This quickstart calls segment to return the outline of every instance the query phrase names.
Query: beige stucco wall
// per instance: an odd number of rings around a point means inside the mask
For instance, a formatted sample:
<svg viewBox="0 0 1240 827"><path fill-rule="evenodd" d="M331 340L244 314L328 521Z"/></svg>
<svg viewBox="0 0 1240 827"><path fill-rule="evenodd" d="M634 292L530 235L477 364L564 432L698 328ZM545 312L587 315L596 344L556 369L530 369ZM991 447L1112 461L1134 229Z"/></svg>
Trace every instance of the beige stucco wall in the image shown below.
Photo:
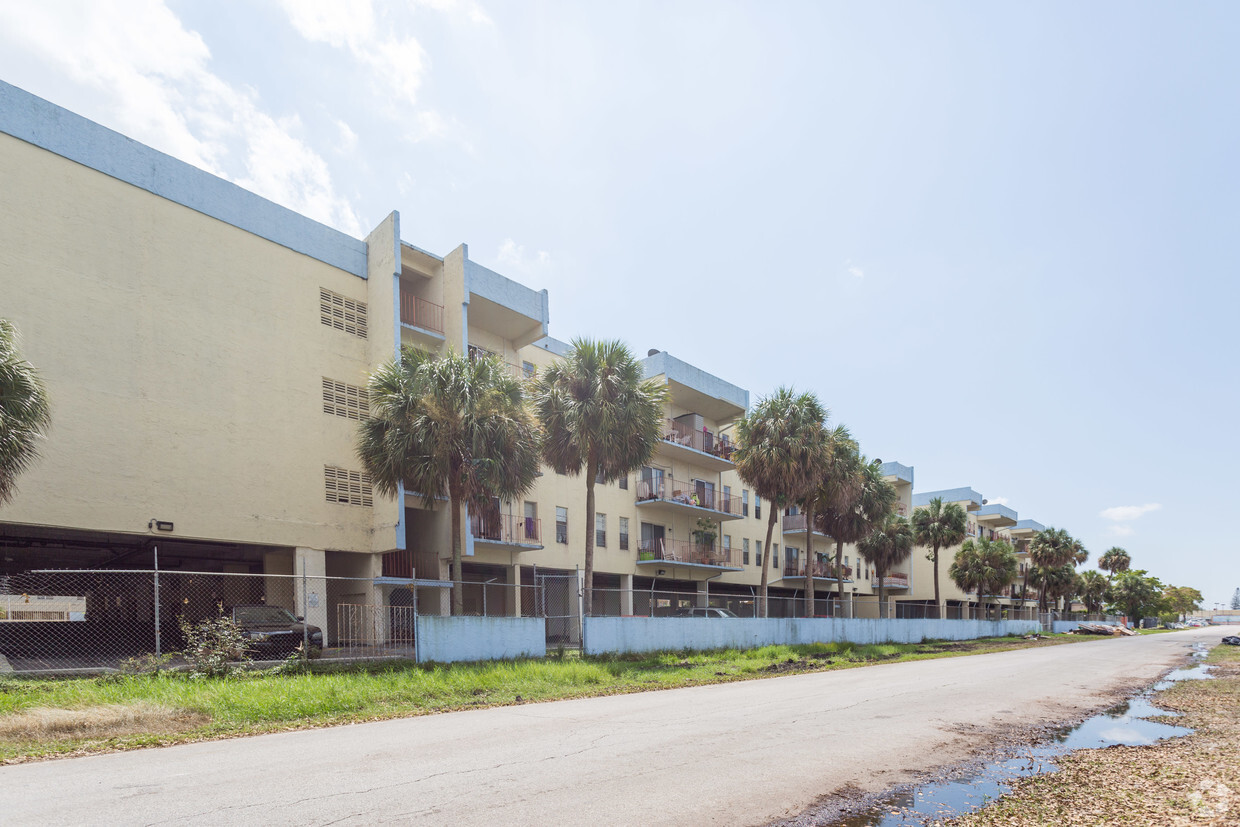
<svg viewBox="0 0 1240 827"><path fill-rule="evenodd" d="M372 549L371 509L325 502L323 465L361 470L353 448L355 422L322 413L322 377L364 385L373 343L320 324L319 287L362 301L374 301L362 279L5 135L0 135L0 181L23 197L0 200L0 313L21 327L23 353L41 371L50 392L54 424L41 461L21 479L17 497L0 515L4 521L144 534L152 517L175 522L175 536L359 551ZM395 335L371 311L371 335Z"/></svg>

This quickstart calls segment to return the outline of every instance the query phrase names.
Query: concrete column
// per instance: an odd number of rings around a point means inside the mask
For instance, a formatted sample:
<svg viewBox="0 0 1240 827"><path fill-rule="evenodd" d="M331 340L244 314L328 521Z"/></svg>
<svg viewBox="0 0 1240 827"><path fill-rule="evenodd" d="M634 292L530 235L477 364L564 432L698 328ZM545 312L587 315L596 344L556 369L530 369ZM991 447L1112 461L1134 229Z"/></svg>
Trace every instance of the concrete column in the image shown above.
<svg viewBox="0 0 1240 827"><path fill-rule="evenodd" d="M521 617L521 606L522 602L521 597L522 588L521 581L521 570L519 564L514 564L509 567L508 581L509 585L507 598L509 602L509 615L513 617Z"/></svg>
<svg viewBox="0 0 1240 827"><path fill-rule="evenodd" d="M328 637L328 613L327 582L324 578L326 573L326 558L323 550L298 547L294 553L294 573L295 614L303 615L308 623L323 629L325 646L329 645Z"/></svg>
<svg viewBox="0 0 1240 827"><path fill-rule="evenodd" d="M437 597L439 606L439 615L444 616L451 616L451 598L452 590L449 588L436 588ZM448 580L450 576L450 569L451 559L439 559L439 570L436 578L442 580Z"/></svg>
<svg viewBox="0 0 1240 827"><path fill-rule="evenodd" d="M696 606L702 608L709 606L709 581L702 581L697 584Z"/></svg>
<svg viewBox="0 0 1240 827"><path fill-rule="evenodd" d="M620 612L621 616L632 616L634 611L633 581L635 577L631 574L624 574L620 576L621 601Z"/></svg>
<svg viewBox="0 0 1240 827"><path fill-rule="evenodd" d="M856 590L845 591L846 605L846 617L851 619L856 617L855 608Z"/></svg>

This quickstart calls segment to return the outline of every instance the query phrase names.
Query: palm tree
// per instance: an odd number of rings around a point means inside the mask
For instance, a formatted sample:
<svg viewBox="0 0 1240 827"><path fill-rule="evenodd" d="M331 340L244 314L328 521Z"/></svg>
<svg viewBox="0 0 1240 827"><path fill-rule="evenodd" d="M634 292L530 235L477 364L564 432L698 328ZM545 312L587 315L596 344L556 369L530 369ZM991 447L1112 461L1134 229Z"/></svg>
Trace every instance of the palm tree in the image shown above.
<svg viewBox="0 0 1240 827"><path fill-rule="evenodd" d="M44 439L51 422L50 409L46 391L39 375L32 365L21 358L17 346L17 329L12 322L0 318L0 505L11 500L16 491L16 478L30 467L38 457L39 442Z"/></svg>
<svg viewBox="0 0 1240 827"><path fill-rule="evenodd" d="M916 545L932 549L926 556L933 564L934 596L936 611L941 617L942 605L940 590L939 550L959 545L966 537L967 519L964 509L957 503L944 503L941 497L931 499L925 508L919 509L914 513L912 523Z"/></svg>
<svg viewBox="0 0 1240 827"><path fill-rule="evenodd" d="M874 569L879 582L879 597L880 617L888 616L886 603L885 578L889 571L909 558L914 543L912 527L907 519L901 516L889 514L882 524L857 543L857 550L870 564Z"/></svg>
<svg viewBox="0 0 1240 827"><path fill-rule="evenodd" d="M845 496L850 489L853 478L849 473L851 456L856 453L857 446L846 426L839 425L832 429L823 428L821 432L822 449L815 458L818 467L809 469L818 479L819 484L812 488L801 501L806 523L805 617L815 617L815 589L814 576L813 537L819 510L830 498Z"/></svg>
<svg viewBox="0 0 1240 827"><path fill-rule="evenodd" d="M894 487L883 478L880 460L869 461L857 451L854 443L851 450L841 455L839 473L835 483L827 488L820 513L819 524L825 533L835 541L835 565L837 576L837 599L842 607L844 599L843 550L845 544L858 542L880 525L893 513L899 497Z"/></svg>
<svg viewBox="0 0 1240 827"><path fill-rule="evenodd" d="M1092 613L1100 611L1105 592L1108 586L1108 579L1102 576L1099 572L1091 570L1080 573L1078 577L1077 592L1085 603L1088 611Z"/></svg>
<svg viewBox="0 0 1240 827"><path fill-rule="evenodd" d="M800 501L819 481L814 471L819 465L819 453L822 449L821 431L826 417L826 411L813 393L798 393L782 386L770 396L759 401L736 425L738 447L732 456L739 476L771 505L764 548L767 555L771 554L773 531L783 503ZM768 616L768 574L770 566L763 560L759 597L760 616Z"/></svg>
<svg viewBox="0 0 1240 827"><path fill-rule="evenodd" d="M635 472L650 461L661 439L666 389L654 381L644 379L642 366L625 345L618 341L600 341L578 338L564 360L550 365L535 383L534 401L545 435L543 454L547 464L559 473L574 476L585 473L586 505L584 610L588 616L592 611L595 534L595 481L612 482Z"/></svg>
<svg viewBox="0 0 1240 827"><path fill-rule="evenodd" d="M1048 611L1048 603L1052 598L1057 605L1061 598L1067 600L1075 593L1077 582L1076 573L1072 565L1069 563L1060 565L1035 565L1030 575L1031 580L1039 590L1040 611L1044 612Z"/></svg>
<svg viewBox="0 0 1240 827"><path fill-rule="evenodd" d="M540 431L523 397L521 383L510 376L495 356L475 360L449 352L443 357L405 346L399 358L380 367L369 380L370 418L360 424L357 451L378 493L393 497L401 488L420 494L431 508L436 498L448 497L451 519L453 575L453 613L463 612L461 529L462 507L467 504L480 505L492 498L515 499L532 488L539 469Z"/></svg>
<svg viewBox="0 0 1240 827"><path fill-rule="evenodd" d="M1062 578L1051 571L1066 566L1071 570L1074 565L1080 546L1065 530L1051 527L1042 530L1035 535L1030 546L1031 579L1063 589ZM1039 607L1041 612L1048 612L1048 590L1039 586Z"/></svg>
<svg viewBox="0 0 1240 827"><path fill-rule="evenodd" d="M1129 570L1131 563L1130 555L1123 548L1116 546L1110 548L1099 558L1098 567L1108 572L1108 583L1115 574Z"/></svg>
<svg viewBox="0 0 1240 827"><path fill-rule="evenodd" d="M949 569L949 576L964 591L977 590L979 610L983 607L986 594L997 594L1017 578L1018 564L1013 548L1007 541L981 538L965 540Z"/></svg>

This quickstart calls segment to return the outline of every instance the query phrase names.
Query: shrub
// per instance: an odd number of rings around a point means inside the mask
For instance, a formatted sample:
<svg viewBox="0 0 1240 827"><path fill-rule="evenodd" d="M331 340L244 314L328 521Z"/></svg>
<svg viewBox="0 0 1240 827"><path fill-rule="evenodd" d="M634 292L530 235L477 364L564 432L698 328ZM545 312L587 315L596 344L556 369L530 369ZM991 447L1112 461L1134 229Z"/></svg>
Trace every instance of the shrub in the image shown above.
<svg viewBox="0 0 1240 827"><path fill-rule="evenodd" d="M230 617L223 615L222 608L217 616L192 624L182 616L178 621L186 642L182 655L189 665L191 677L225 677L235 672L239 664L248 662L249 658L246 652L247 638L240 626Z"/></svg>

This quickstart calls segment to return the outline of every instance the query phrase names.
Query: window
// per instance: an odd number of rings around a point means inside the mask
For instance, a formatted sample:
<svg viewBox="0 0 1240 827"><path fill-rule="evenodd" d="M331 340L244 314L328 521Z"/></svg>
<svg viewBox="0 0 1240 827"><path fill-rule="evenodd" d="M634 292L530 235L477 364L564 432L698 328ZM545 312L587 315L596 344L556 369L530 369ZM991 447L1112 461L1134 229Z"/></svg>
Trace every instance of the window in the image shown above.
<svg viewBox="0 0 1240 827"><path fill-rule="evenodd" d="M524 378L529 379L535 378L537 374L537 367L531 362L523 360L522 367Z"/></svg>
<svg viewBox="0 0 1240 827"><path fill-rule="evenodd" d="M627 474L618 478L618 485L619 489L624 490L628 490L628 480Z"/></svg>
<svg viewBox="0 0 1240 827"><path fill-rule="evenodd" d="M567 508L556 506L556 542L562 544L568 544L568 527Z"/></svg>
<svg viewBox="0 0 1240 827"><path fill-rule="evenodd" d="M722 510L727 513L731 513L731 490L730 486L724 485L723 487L723 506Z"/></svg>
<svg viewBox="0 0 1240 827"><path fill-rule="evenodd" d="M369 474L324 465L326 502L368 507L373 506L371 478Z"/></svg>
<svg viewBox="0 0 1240 827"><path fill-rule="evenodd" d="M742 516L747 517L749 516L749 491L746 489L742 489Z"/></svg>
<svg viewBox="0 0 1240 827"><path fill-rule="evenodd" d="M723 544L722 548L723 552L723 558L725 562L730 564L731 560L730 550L731 550L731 535L723 535Z"/></svg>
<svg viewBox="0 0 1240 827"><path fill-rule="evenodd" d="M320 292L320 307L322 324L358 337L363 339L367 338L367 303L353 300L321 287Z"/></svg>
<svg viewBox="0 0 1240 827"><path fill-rule="evenodd" d="M596 475L595 484L605 484L605 476L603 471L599 470Z"/></svg>
<svg viewBox="0 0 1240 827"><path fill-rule="evenodd" d="M357 421L368 418L368 392L366 388L337 381L322 377L323 413Z"/></svg>
<svg viewBox="0 0 1240 827"><path fill-rule="evenodd" d="M629 550L629 519L623 516L619 518L619 550Z"/></svg>
<svg viewBox="0 0 1240 827"><path fill-rule="evenodd" d="M539 526L537 516L537 502L526 501L524 504L524 523L522 527L524 532L524 539L530 541L541 542L539 535Z"/></svg>
<svg viewBox="0 0 1240 827"><path fill-rule="evenodd" d="M779 545L776 543L772 543L770 557L773 568L778 568L779 554Z"/></svg>
<svg viewBox="0 0 1240 827"><path fill-rule="evenodd" d="M595 546L601 548L606 547L606 515L602 513L596 513L595 526Z"/></svg>
<svg viewBox="0 0 1240 827"><path fill-rule="evenodd" d="M750 565L750 540L747 538L742 538L742 565Z"/></svg>
<svg viewBox="0 0 1240 827"><path fill-rule="evenodd" d="M754 500L755 516L756 519L761 519L761 499L759 495L755 492Z"/></svg>
<svg viewBox="0 0 1240 827"><path fill-rule="evenodd" d="M759 567L763 565L763 541L755 540L755 565L759 566Z"/></svg>

